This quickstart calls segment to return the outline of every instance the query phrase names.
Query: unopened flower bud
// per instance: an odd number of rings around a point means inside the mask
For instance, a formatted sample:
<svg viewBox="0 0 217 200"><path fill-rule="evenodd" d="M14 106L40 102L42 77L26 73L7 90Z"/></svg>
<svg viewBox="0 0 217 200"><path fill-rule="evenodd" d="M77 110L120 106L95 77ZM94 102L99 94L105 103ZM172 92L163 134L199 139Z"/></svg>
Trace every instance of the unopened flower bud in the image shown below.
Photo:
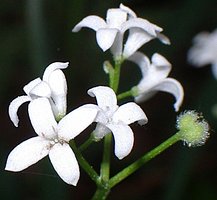
<svg viewBox="0 0 217 200"><path fill-rule="evenodd" d="M179 115L177 119L177 128L181 137L181 141L182 139L186 145L187 144L189 147L194 146L200 146L204 144L208 138L209 136L209 126L207 122L203 119L203 116L195 111L185 111L185 112Z"/></svg>

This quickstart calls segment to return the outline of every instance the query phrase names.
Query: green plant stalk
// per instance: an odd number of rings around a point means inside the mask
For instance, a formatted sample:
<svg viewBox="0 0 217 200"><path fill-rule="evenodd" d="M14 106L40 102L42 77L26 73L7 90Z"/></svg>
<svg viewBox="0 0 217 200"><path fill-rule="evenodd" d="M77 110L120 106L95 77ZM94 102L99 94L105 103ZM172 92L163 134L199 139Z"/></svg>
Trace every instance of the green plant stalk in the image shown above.
<svg viewBox="0 0 217 200"><path fill-rule="evenodd" d="M110 165L111 143L112 136L111 134L107 134L104 139L104 143L103 158L101 166L100 177L101 183L105 183L108 182L110 175Z"/></svg>
<svg viewBox="0 0 217 200"><path fill-rule="evenodd" d="M90 145L91 144L94 142L94 138L93 133L91 133L89 138L81 145L79 146L78 150L81 152L88 148Z"/></svg>
<svg viewBox="0 0 217 200"><path fill-rule="evenodd" d="M168 139L155 148L144 155L139 159L121 171L110 179L109 183L109 187L110 189L125 179L136 171L146 163L158 155L181 139L181 133L180 135L178 131L176 134L172 136Z"/></svg>
<svg viewBox="0 0 217 200"><path fill-rule="evenodd" d="M121 100L128 97L132 97L133 95L131 90L127 91L126 91L118 95L117 98L119 100Z"/></svg>
<svg viewBox="0 0 217 200"><path fill-rule="evenodd" d="M104 147L102 165L101 163L100 177L103 182L107 182L109 180L110 170L110 163L111 145L112 138L111 134L107 134L104 138ZM110 82L109 84L110 86L114 91L116 94L119 85L120 73L120 71L121 65L123 61L121 59L119 60L115 60L115 65L114 70L111 70L109 75L110 77Z"/></svg>
<svg viewBox="0 0 217 200"><path fill-rule="evenodd" d="M107 134L104 138L104 144L103 159L101 164L100 173L100 182L101 183L97 184L97 189L92 199L97 200L95 199L99 199L101 200L106 199L110 191L110 189L111 188L107 187L109 181L110 175L110 166L111 148L112 136L111 134ZM115 66L113 70L110 70L109 77L110 82L109 85L114 91L116 94L119 86L120 74L121 65L123 61L124 60L118 59L120 60L115 60Z"/></svg>
<svg viewBox="0 0 217 200"><path fill-rule="evenodd" d="M114 69L112 76L113 80L110 79L111 83L110 81L110 86L114 91L116 94L119 86L120 76L121 65L123 62L123 60L121 59L117 59L119 60L115 60L115 64Z"/></svg>
<svg viewBox="0 0 217 200"><path fill-rule="evenodd" d="M99 182L99 176L95 170L93 168L85 159L80 152L76 145L74 140L71 140L70 142L70 146L71 146L76 156L76 159L77 157L79 163L84 170L97 185Z"/></svg>
<svg viewBox="0 0 217 200"><path fill-rule="evenodd" d="M105 188L99 186L96 191L92 198L90 199L93 200L106 200L107 196L109 195L110 189L105 187Z"/></svg>

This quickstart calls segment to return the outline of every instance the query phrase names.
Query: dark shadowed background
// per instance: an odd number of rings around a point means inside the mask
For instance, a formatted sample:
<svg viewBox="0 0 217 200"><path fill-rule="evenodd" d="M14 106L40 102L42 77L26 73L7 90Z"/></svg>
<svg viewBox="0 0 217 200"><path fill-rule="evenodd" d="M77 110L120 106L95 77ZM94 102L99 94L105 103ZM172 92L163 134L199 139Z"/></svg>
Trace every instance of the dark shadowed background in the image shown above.
<svg viewBox="0 0 217 200"><path fill-rule="evenodd" d="M212 108L217 102L217 81L213 77L209 66L199 69L195 69L187 63L186 55L194 35L203 30L212 31L217 27L217 0L127 0L123 1L113 0L61 0L21 0L17 1L9 0L0 0L0 7L0 128L0 193L1 199L33 200L90 199L95 190L95 186L81 168L81 177L76 188L65 184L57 175L47 157L23 172L15 173L4 171L5 163L9 152L17 145L23 141L35 135L34 131L30 124L27 112L27 103L19 109L20 125L18 129L14 127L8 116L8 104L16 97L25 93L21 90L25 84L37 77L41 77L46 66L55 61L70 62L68 69L64 70L68 83L68 111L73 109L83 104L96 101L87 95L86 91L90 88L97 85L107 85L107 77L103 71L102 66L103 61L111 58L110 52L103 53L96 43L95 38L95 32L88 29L83 29L78 33L72 33L71 30L75 24L88 15L95 14L105 18L107 8L118 7L121 2L133 9L138 15L158 25L164 29L164 33L171 39L171 46L165 46L155 39L140 49L150 57L153 53L157 52L163 55L172 63L173 67L170 76L179 80L183 85L185 92L185 99L181 111L187 109L196 110L203 113L210 124L211 130L211 136L206 145L198 148L188 148L180 143L176 144L113 189L109 198L113 200L119 199L150 200L156 199L163 200L213 200L217 199L217 119L212 113ZM130 155L122 161L113 158L112 170L113 174L141 156L141 155L162 142L176 131L175 126L176 114L173 109L174 98L170 95L165 93L159 93L155 96L141 105L149 119L149 123L144 127L140 127L136 124L132 125L135 135L135 146ZM120 91L124 91L138 82L140 78L138 67L126 62L122 71ZM85 152L85 156L97 170L101 159L102 142L92 146ZM81 142L88 136L87 130L75 140Z"/></svg>

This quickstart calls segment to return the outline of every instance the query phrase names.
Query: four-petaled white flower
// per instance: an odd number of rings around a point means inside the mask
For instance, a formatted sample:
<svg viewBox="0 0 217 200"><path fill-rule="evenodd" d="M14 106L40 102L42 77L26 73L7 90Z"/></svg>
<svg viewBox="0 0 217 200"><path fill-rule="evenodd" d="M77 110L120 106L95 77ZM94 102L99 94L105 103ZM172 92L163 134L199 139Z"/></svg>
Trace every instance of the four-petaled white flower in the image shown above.
<svg viewBox="0 0 217 200"><path fill-rule="evenodd" d="M217 79L217 29L212 32L213 33L204 32L197 34L193 40L193 45L190 49L188 53L188 59L190 63L197 67L201 67L210 64L212 65L212 71L215 78Z"/></svg>
<svg viewBox="0 0 217 200"><path fill-rule="evenodd" d="M149 41L154 38L159 38L163 43L168 44L170 43L168 38L160 33L163 29L152 23L144 19L140 18L139 19L136 15L131 9L127 7L120 3L120 7L116 9L112 8L113 9L108 9L106 17L106 22L103 18L93 15L86 17L74 27L72 31L75 32L79 31L83 27L87 27L92 29L96 31L96 39L98 44L104 52L110 48L112 53L116 59L121 57L124 59L128 57L138 50L141 46ZM124 33L129 29L129 35L125 44L123 48L123 43Z"/></svg>
<svg viewBox="0 0 217 200"><path fill-rule="evenodd" d="M115 143L115 155L120 159L124 158L131 152L133 145L134 141L134 137L133 132L128 125L134 122L138 121L140 125L147 123L147 118L145 114L141 108L135 103L131 102L123 105L119 107L117 104L117 100L116 96L114 92L111 88L103 86L98 86L88 90L88 94L96 98L98 105L98 109L99 111L95 120L97 122L97 126L94 132L95 139L100 139L104 137L108 133L112 132L114 137Z"/></svg>
<svg viewBox="0 0 217 200"><path fill-rule="evenodd" d="M66 81L65 76L61 70L68 67L68 62L66 63L56 62L49 65L44 72L42 80L39 78L37 78L25 85L23 89L26 94L27 95L20 96L16 98L10 103L9 108L9 114L10 118L17 128L19 120L17 114L18 108L24 103L30 101L30 103L36 99L40 97L47 97L49 100L56 119L58 120L62 118L66 113L66 103L67 85Z"/></svg>
<svg viewBox="0 0 217 200"><path fill-rule="evenodd" d="M79 134L92 123L95 118L97 114L96 106L89 104L84 105L74 110L65 116L57 123L54 117L52 109L49 100L46 98L37 98L28 105L28 109L31 122L34 129L38 136L29 139L20 144L12 150L8 157L5 169L9 171L21 171L34 164L46 156L49 155L50 160L54 168L58 174L65 182L69 184L76 185L78 181L80 175L79 168L77 161L73 152L69 145L69 141L74 138Z"/></svg>
<svg viewBox="0 0 217 200"><path fill-rule="evenodd" d="M136 102L140 102L148 99L154 95L157 91L162 91L167 92L173 94L176 99L176 101L174 105L175 110L178 111L182 103L184 95L183 87L181 85L178 81L172 78L167 78L168 75L171 70L171 65L162 55L155 53L152 57L151 61L153 62L151 64L149 60L144 54L140 52L136 52L130 57L128 59L136 63L140 68L142 74L142 78L138 85L134 87L133 88L132 90L135 96L135 100Z"/></svg>

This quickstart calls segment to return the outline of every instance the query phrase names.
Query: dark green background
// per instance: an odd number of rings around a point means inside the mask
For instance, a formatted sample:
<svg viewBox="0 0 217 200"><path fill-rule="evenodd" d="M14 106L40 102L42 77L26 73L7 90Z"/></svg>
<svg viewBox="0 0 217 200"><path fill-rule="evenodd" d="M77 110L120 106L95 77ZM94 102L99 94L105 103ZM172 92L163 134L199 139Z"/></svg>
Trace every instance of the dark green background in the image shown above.
<svg viewBox="0 0 217 200"><path fill-rule="evenodd" d="M217 139L216 135L217 125L217 119L211 113L212 106L217 102L217 82L213 77L209 66L199 69L192 68L187 62L186 58L187 52L191 45L191 41L194 35L203 30L213 31L217 26L217 0L134 0L123 1L83 0L21 0L17 1L11 0L0 0L0 7L0 138L0 195L1 199L33 200L90 199L95 190L95 186L81 169L81 177L77 187L69 186L62 181L56 174L47 157L41 161L20 173L4 172L5 163L9 152L17 145L23 141L35 135L34 131L30 124L27 113L27 103L19 109L20 124L19 128L15 128L9 119L7 110L10 101L19 95L24 94L22 87L27 83L37 77L41 77L46 66L55 61L70 61L70 67L64 71L68 81L68 111L86 103L95 101L86 94L87 89L99 85L107 85L107 78L102 69L103 61L111 58L110 52L104 54L95 42L95 32L83 28L78 34L70 32L74 25L87 15L94 14L105 17L107 8L118 7L121 2L130 7L140 16L164 28L164 32L171 40L172 46L166 46L155 40L142 47L142 51L149 56L156 52L161 53L172 63L173 67L170 76L179 80L183 85L185 92L185 99L181 110L192 109L202 112L211 125L211 137L205 146L196 148L188 148L179 143L175 145L145 166L132 176L112 190L109 199L144 200L151 200L155 199L164 200L213 200L217 199ZM160 93L141 105L149 119L149 123L144 127L132 125L135 135L135 145L131 154L121 162L113 158L112 173L113 174L176 132L175 126L176 114L172 107L174 100L170 94ZM120 91L124 91L138 82L140 78L138 68L126 62L123 67ZM98 169L101 157L102 142L90 147L84 156ZM88 132L80 135L77 141L81 143L87 136Z"/></svg>

